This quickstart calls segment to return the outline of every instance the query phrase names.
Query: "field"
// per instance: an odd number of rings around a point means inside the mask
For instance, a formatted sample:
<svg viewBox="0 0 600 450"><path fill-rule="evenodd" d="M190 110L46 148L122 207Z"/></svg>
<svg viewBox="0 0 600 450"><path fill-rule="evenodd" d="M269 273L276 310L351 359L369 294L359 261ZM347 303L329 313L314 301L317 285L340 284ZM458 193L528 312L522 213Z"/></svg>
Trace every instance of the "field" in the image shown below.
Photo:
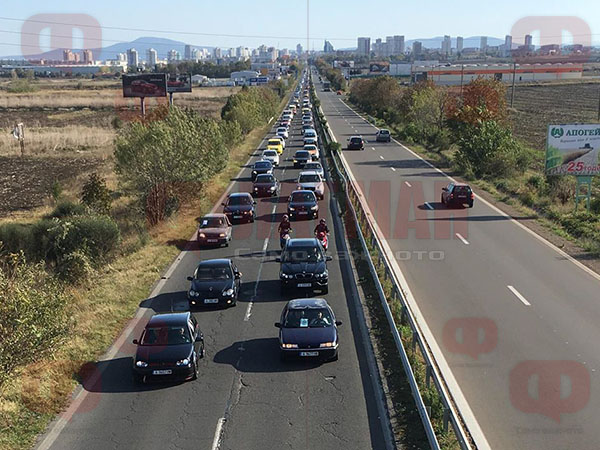
<svg viewBox="0 0 600 450"><path fill-rule="evenodd" d="M0 81L0 218L25 214L32 209L47 206L51 203L51 188L59 184L67 197L75 197L89 172L97 171L107 178L110 184L115 182L112 167L113 142L116 133L115 126L140 115L139 99L123 99L119 83L109 80L44 80L30 82L35 92L19 93L8 93L9 81ZM223 105L236 88L196 88L193 93L176 94L174 103L179 106L191 108L207 116L218 117ZM25 126L25 154L22 158L19 143L12 135L13 125L21 121ZM166 104L166 99L147 99L147 106L149 110L159 104Z"/></svg>

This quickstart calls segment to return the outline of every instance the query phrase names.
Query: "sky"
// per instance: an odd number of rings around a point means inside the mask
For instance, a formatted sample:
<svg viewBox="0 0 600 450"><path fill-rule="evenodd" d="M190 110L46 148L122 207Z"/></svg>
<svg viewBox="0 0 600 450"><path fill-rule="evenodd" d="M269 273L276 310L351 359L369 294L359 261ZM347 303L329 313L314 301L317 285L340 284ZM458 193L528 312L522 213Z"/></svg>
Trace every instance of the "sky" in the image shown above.
<svg viewBox="0 0 600 450"><path fill-rule="evenodd" d="M67 14L83 14L93 17L102 27L103 47L118 41L130 41L142 36L162 37L182 41L197 46L235 47L239 46L256 47L261 44L292 49L300 42L306 48L306 0L231 0L225 1L185 0L177 2L160 0L133 1L105 0L90 2L59 0L21 0L17 2L5 1L0 11L0 55L21 55L21 34L23 21L37 14L46 14L49 21L72 21ZM310 49L322 50L324 38L330 40L335 48L356 47L356 36L368 36L373 39L390 35L405 35L407 40L445 35L477 36L484 35L503 38L520 19L538 16L561 16L560 22L577 31L588 27L595 43L600 43L600 3L590 1L506 0L499 2L464 0L431 0L406 2L395 0L311 0L310 5ZM525 19L526 27L533 29L544 19ZM43 35L40 39L43 51L49 49L49 39ZM154 31L116 30L108 27L145 29ZM228 38L228 34L248 36ZM572 16L579 17L583 22L568 18Z"/></svg>

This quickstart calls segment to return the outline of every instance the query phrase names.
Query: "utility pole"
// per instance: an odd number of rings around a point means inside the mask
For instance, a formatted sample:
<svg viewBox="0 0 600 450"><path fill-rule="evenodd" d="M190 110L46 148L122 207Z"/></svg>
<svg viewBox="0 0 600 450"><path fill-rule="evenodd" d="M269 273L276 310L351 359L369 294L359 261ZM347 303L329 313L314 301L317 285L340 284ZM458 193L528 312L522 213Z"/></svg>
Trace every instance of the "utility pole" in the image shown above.
<svg viewBox="0 0 600 450"><path fill-rule="evenodd" d="M309 6L310 0L307 0L307 29L306 56L306 60L308 65L309 53L309 41L310 43L309 34L310 31L309 26L309 13L310 9Z"/></svg>
<svg viewBox="0 0 600 450"><path fill-rule="evenodd" d="M463 89L464 71L464 64L461 64L461 73L460 90L460 95L462 101L463 95Z"/></svg>
<svg viewBox="0 0 600 450"><path fill-rule="evenodd" d="M598 121L600 121L600 89L599 91L599 98L598 113Z"/></svg>
<svg viewBox="0 0 600 450"><path fill-rule="evenodd" d="M514 102L515 87L516 77L516 63L517 62L513 63L513 76L511 94L511 101L510 105L512 109Z"/></svg>

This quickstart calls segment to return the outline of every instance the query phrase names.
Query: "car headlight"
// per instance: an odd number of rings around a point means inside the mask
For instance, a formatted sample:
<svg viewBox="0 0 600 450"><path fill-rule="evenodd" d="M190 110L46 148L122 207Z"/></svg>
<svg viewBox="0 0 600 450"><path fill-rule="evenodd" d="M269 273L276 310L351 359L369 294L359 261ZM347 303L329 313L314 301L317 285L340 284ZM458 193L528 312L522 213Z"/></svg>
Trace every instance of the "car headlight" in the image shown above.
<svg viewBox="0 0 600 450"><path fill-rule="evenodd" d="M223 295L226 296L232 296L234 294L234 290L231 288L223 292Z"/></svg>
<svg viewBox="0 0 600 450"><path fill-rule="evenodd" d="M270 187L271 192L272 191L275 191L276 190L276 186L274 186Z"/></svg>
<svg viewBox="0 0 600 450"><path fill-rule="evenodd" d="M295 211L296 208L292 207L289 207L289 211Z"/></svg>
<svg viewBox="0 0 600 450"><path fill-rule="evenodd" d="M226 234L225 233L221 233L220 232L219 237L226 237Z"/></svg>
<svg viewBox="0 0 600 450"><path fill-rule="evenodd" d="M286 349L293 349L298 348L298 344L284 343L282 343L282 347Z"/></svg>
<svg viewBox="0 0 600 450"><path fill-rule="evenodd" d="M311 209L311 210L316 211L318 209L318 205L314 205L316 206L312 206Z"/></svg>
<svg viewBox="0 0 600 450"><path fill-rule="evenodd" d="M198 237L200 238L204 238L206 237L205 233L199 233Z"/></svg>
<svg viewBox="0 0 600 450"><path fill-rule="evenodd" d="M190 364L190 360L188 358L184 358L184 359L177 361L176 364L178 366L186 366Z"/></svg>
<svg viewBox="0 0 600 450"><path fill-rule="evenodd" d="M281 272L280 275L281 278L285 279L289 279L293 278L293 275L288 274Z"/></svg>
<svg viewBox="0 0 600 450"><path fill-rule="evenodd" d="M193 290L190 290L189 293L190 296L193 297L198 297L200 294L197 292Z"/></svg>
<svg viewBox="0 0 600 450"><path fill-rule="evenodd" d="M292 161L295 163L299 162L295 159Z"/></svg>
<svg viewBox="0 0 600 450"><path fill-rule="evenodd" d="M326 271L324 271L324 272L316 274L315 277L318 278L324 278L328 276L328 272Z"/></svg>
<svg viewBox="0 0 600 450"><path fill-rule="evenodd" d="M144 368L148 366L148 363L144 361L139 360L139 361L136 362L136 366L140 368Z"/></svg>
<svg viewBox="0 0 600 450"><path fill-rule="evenodd" d="M326 343L321 343L320 346L322 348L330 348L335 346L335 343L333 342L324 342Z"/></svg>

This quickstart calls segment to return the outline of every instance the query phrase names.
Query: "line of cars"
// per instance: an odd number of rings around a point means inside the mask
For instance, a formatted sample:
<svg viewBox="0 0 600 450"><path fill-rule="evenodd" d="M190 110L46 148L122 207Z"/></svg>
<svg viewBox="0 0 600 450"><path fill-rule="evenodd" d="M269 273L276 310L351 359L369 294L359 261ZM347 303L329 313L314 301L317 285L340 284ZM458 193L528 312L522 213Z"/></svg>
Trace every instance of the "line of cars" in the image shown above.
<svg viewBox="0 0 600 450"><path fill-rule="evenodd" d="M187 294L190 312L159 314L152 317L146 325L140 338L134 340L137 350L133 360L133 380L139 384L153 379L166 380L197 379L199 361L205 354L204 337L194 316L190 311L199 306L219 306L232 307L237 304L242 284L242 274L232 259L201 260L192 276L188 277L190 287ZM273 173L285 148L294 114L302 106L303 111L302 122L308 124L312 119L311 105L307 88L308 78L305 72L300 89L296 90L289 108L283 111L275 137L269 138L261 159L253 165L251 174L253 181L252 192L238 192L229 194L223 204L223 212L209 214L200 219L197 236L198 246L227 246L231 242L233 223L254 222L256 215L256 197L280 195L281 185ZM274 325L279 329L280 354L282 361L294 357L328 360L338 360L338 327L342 323L335 319L334 311L323 298L302 298L289 301L282 310L280 321ZM317 238L298 238L289 240L277 260L280 264L280 280L282 294L294 289L319 290L323 295L328 293L328 276L327 263L331 258ZM298 165L305 169L299 175L297 188L289 197L288 212L293 219L318 217L318 199L324 198L323 168L319 162L318 138L313 128L305 128L304 144L316 147L316 151L301 149L310 156ZM307 144L306 137L315 139ZM295 152L294 167L298 164Z"/></svg>

